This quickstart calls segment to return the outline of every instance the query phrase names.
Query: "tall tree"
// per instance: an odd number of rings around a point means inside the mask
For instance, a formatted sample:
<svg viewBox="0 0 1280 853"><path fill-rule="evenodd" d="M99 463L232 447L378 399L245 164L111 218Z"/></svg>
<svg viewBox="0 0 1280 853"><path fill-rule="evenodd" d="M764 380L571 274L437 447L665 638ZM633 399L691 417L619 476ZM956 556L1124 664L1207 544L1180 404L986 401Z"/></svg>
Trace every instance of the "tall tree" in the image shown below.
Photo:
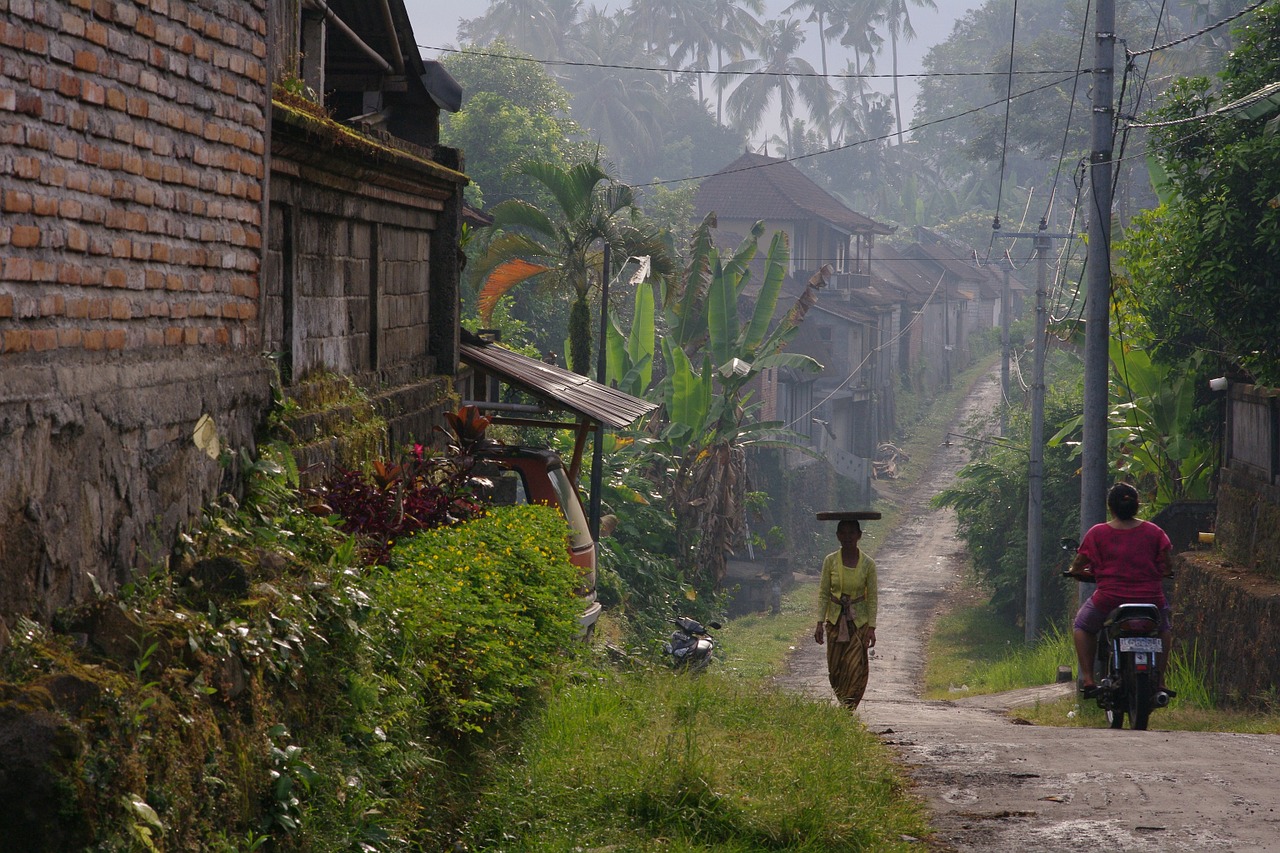
<svg viewBox="0 0 1280 853"><path fill-rule="evenodd" d="M664 242L651 230L635 225L628 216L634 208L634 197L629 187L614 182L596 162L582 163L566 168L543 162L526 162L519 170L541 182L555 199L555 209L551 215L524 200L512 199L492 208L496 233L479 263L484 280L478 301L482 319L490 316L498 299L514 287L525 282L540 282L572 294L569 325L569 364L574 371L585 375L589 372L592 339L589 296L599 282L603 245L607 243L619 261L631 256L649 256L654 275L667 275L671 269Z"/></svg>
<svg viewBox="0 0 1280 853"><path fill-rule="evenodd" d="M1216 352L1224 362L1242 367L1260 384L1280 386L1280 314L1275 307L1280 301L1280 136L1271 124L1280 110L1258 94L1280 79L1280 4L1272 3L1245 19L1237 32L1239 42L1219 76L1220 91L1213 92L1213 82L1203 77L1182 80L1174 86L1155 118L1183 122L1158 128L1153 133L1165 190L1165 203L1155 211L1137 218L1125 234L1126 264L1157 337L1157 354L1167 360L1181 360L1198 351ZM1229 115L1205 115L1221 109Z"/></svg>
<svg viewBox="0 0 1280 853"><path fill-rule="evenodd" d="M581 0L492 0L487 10L478 17L461 21L459 27L459 36L463 41L484 45L502 38L518 49L542 58L564 58L572 52L570 44L581 9Z"/></svg>
<svg viewBox="0 0 1280 853"><path fill-rule="evenodd" d="M735 74L748 74L736 86L726 101L731 121L748 136L760 127L775 95L778 99L780 120L790 134L791 120L796 113L797 101L803 101L813 118L824 122L829 113L831 97L830 87L808 61L796 55L804 40L800 22L796 20L779 21L772 20L767 22L757 48L758 58L749 58L725 66L724 73L717 78L717 86L727 87Z"/></svg>
<svg viewBox="0 0 1280 853"><path fill-rule="evenodd" d="M757 43L762 32L762 26L759 19L764 13L764 0L711 0L711 18L718 34L715 44L717 65L717 72L724 71L726 53L732 63L743 59L748 48ZM717 97L716 122L723 123L723 87L717 86Z"/></svg>
<svg viewBox="0 0 1280 853"><path fill-rule="evenodd" d="M889 31L892 55L892 75L898 142L901 146L903 139L903 127L899 86L898 63L898 44L900 39L906 41L914 40L916 34L910 18L909 5L937 11L934 0L883 0L883 14Z"/></svg>

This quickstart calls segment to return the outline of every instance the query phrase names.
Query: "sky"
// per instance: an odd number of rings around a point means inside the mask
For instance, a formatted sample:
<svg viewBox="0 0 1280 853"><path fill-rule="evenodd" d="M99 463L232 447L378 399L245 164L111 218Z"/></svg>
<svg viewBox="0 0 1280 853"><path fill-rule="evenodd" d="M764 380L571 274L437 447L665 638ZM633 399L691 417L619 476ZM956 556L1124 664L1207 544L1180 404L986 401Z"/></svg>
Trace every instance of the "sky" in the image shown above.
<svg viewBox="0 0 1280 853"><path fill-rule="evenodd" d="M489 5L485 0L404 0L419 46L441 47L458 46L457 27L461 19L479 17ZM937 11L910 6L910 17L917 34L916 40L899 45L899 73L906 74L921 71L923 58L931 47L947 38L955 21L969 10L982 5L982 0L936 0ZM913 112L917 87L912 77L900 81L900 90L903 101L903 124L908 125ZM820 68L820 56L814 24L806 24L806 44L801 52L816 68ZM778 17L793 0L765 0L767 14ZM610 9L628 6L629 0L586 0ZM887 94L892 92L891 80L880 78L875 87ZM880 73L886 73L890 67L887 51L878 64ZM423 49L423 57L437 59L440 51ZM829 54L829 69L835 64Z"/></svg>

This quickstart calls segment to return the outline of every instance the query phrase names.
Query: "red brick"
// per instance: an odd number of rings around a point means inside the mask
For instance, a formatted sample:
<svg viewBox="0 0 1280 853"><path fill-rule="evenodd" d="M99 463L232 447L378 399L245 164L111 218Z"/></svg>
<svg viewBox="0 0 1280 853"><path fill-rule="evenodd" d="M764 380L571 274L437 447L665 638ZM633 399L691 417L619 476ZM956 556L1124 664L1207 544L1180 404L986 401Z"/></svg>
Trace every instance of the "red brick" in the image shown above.
<svg viewBox="0 0 1280 853"><path fill-rule="evenodd" d="M183 342L187 345L194 346L199 344L199 330L193 327L183 329Z"/></svg>
<svg viewBox="0 0 1280 853"><path fill-rule="evenodd" d="M93 329L84 331L84 349L92 351L99 351L104 348L105 334L102 330Z"/></svg>
<svg viewBox="0 0 1280 853"><path fill-rule="evenodd" d="M85 230L75 226L71 226L66 229L66 248L73 251L80 252L87 252L89 247L89 237Z"/></svg>
<svg viewBox="0 0 1280 853"><path fill-rule="evenodd" d="M85 102L100 105L105 102L106 94L106 88L97 82L90 80L86 80L83 84L83 92L82 97Z"/></svg>
<svg viewBox="0 0 1280 853"><path fill-rule="evenodd" d="M34 211L37 216L52 216L57 215L59 207L59 202L57 198L50 196L40 196L35 199L34 206Z"/></svg>
<svg viewBox="0 0 1280 853"><path fill-rule="evenodd" d="M108 30L106 26L95 21L86 23L85 34L86 39L93 43L103 47L107 46L108 40Z"/></svg>
<svg viewBox="0 0 1280 853"><path fill-rule="evenodd" d="M3 279L10 281L30 281L32 277L32 264L30 258L20 257L3 258Z"/></svg>
<svg viewBox="0 0 1280 853"><path fill-rule="evenodd" d="M40 230L34 226L16 225L12 229L11 242L13 246L20 248L32 248L37 247L40 243Z"/></svg>
<svg viewBox="0 0 1280 853"><path fill-rule="evenodd" d="M14 304L13 296L9 294L0 294L0 318L13 318Z"/></svg>
<svg viewBox="0 0 1280 853"><path fill-rule="evenodd" d="M59 295L42 296L38 300L38 312L41 317L55 317L64 314L66 305L65 298Z"/></svg>
<svg viewBox="0 0 1280 853"><path fill-rule="evenodd" d="M126 320L131 318L132 314L131 307L128 299L121 297L115 297L110 300L110 317L114 320Z"/></svg>
<svg viewBox="0 0 1280 853"><path fill-rule="evenodd" d="M89 300L82 298L74 298L67 303L67 317L74 319L86 319L89 315Z"/></svg>
<svg viewBox="0 0 1280 853"><path fill-rule="evenodd" d="M95 298L89 301L89 311L88 318L95 320L106 319L109 315L109 300L104 298Z"/></svg>
<svg viewBox="0 0 1280 853"><path fill-rule="evenodd" d="M59 284L74 285L78 285L82 283L82 272L80 267L76 265L63 263L59 265L58 280Z"/></svg>
<svg viewBox="0 0 1280 853"><path fill-rule="evenodd" d="M41 282L51 282L56 281L57 273L57 268L55 264L49 261L41 260L34 260L32 263L32 271L31 280Z"/></svg>
<svg viewBox="0 0 1280 853"><path fill-rule="evenodd" d="M125 111L128 100L123 90L112 88L105 91L105 104L110 108L117 111Z"/></svg>
<svg viewBox="0 0 1280 853"><path fill-rule="evenodd" d="M119 268L107 270L105 274L105 284L109 287L123 287L127 286L127 275L125 271Z"/></svg>
<svg viewBox="0 0 1280 853"><path fill-rule="evenodd" d="M54 329L40 329L31 331L31 348L35 351L45 351L57 348L57 331Z"/></svg>
<svg viewBox="0 0 1280 853"><path fill-rule="evenodd" d="M99 66L99 58L97 54L86 50L76 51L74 59L74 67L79 70L93 74L97 73Z"/></svg>
<svg viewBox="0 0 1280 853"><path fill-rule="evenodd" d="M0 110L7 111L15 111L17 106L17 92L11 89L0 90Z"/></svg>
<svg viewBox="0 0 1280 853"><path fill-rule="evenodd" d="M82 83L80 79L71 74L63 74L59 73L56 90L62 95L71 98L78 98L82 90Z"/></svg>
<svg viewBox="0 0 1280 853"><path fill-rule="evenodd" d="M81 346L83 339L83 331L77 328L59 329L57 335L58 347L69 348Z"/></svg>
<svg viewBox="0 0 1280 853"><path fill-rule="evenodd" d="M15 190L9 190L4 193L3 204L3 210L7 213L13 213L18 214L31 212L33 208L33 200L31 194L26 192Z"/></svg>
<svg viewBox="0 0 1280 853"><path fill-rule="evenodd" d="M183 329L179 327L168 327L165 331L165 345L172 346L181 345L183 338Z"/></svg>
<svg viewBox="0 0 1280 853"><path fill-rule="evenodd" d="M4 335L4 352L26 352L30 347L30 331L23 329L13 329L8 331Z"/></svg>

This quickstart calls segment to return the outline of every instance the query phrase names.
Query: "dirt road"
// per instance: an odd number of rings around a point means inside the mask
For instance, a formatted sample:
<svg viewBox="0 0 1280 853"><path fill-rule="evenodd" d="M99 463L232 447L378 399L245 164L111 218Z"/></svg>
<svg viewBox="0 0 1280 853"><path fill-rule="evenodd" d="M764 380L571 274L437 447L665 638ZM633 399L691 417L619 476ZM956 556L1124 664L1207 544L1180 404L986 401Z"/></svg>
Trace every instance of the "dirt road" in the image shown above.
<svg viewBox="0 0 1280 853"><path fill-rule="evenodd" d="M1160 713L1153 714L1149 731L1053 728L1021 724L1006 709L1071 691L1070 684L956 702L919 699L925 628L963 572L963 544L956 537L953 512L929 507L930 497L949 484L968 456L958 443L938 453L907 499L902 524L887 537L877 553L881 590L877 634L868 693L857 713L869 728L897 750L931 810L936 851L1103 851L1107 853L1232 851L1280 851L1280 736L1160 731ZM831 701L822 647L806 641L793 653L783 687ZM956 432L972 413L990 413L998 396L998 376L981 380L958 414Z"/></svg>

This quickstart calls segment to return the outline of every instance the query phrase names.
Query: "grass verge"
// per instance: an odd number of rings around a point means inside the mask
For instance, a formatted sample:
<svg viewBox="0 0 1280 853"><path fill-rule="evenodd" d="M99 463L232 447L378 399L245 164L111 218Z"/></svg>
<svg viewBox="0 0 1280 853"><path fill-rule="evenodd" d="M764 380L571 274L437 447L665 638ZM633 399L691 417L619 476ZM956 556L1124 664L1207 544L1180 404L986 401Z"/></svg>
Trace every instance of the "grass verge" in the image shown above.
<svg viewBox="0 0 1280 853"><path fill-rule="evenodd" d="M569 851L589 848L634 851L755 851L908 850L927 830L923 809L905 790L905 784L879 741L845 710L763 688L757 681L711 673L695 678L660 672L634 675L608 675L558 691L545 711L522 734L519 752L497 769L472 818L467 841L471 849L491 851Z"/></svg>
<svg viewBox="0 0 1280 853"><path fill-rule="evenodd" d="M925 698L956 698L1054 683L1058 665L1074 665L1075 654L1070 633L1056 630L1031 647L1023 644L1020 630L1002 623L991 612L979 590L969 586L954 599L952 609L939 617L930 638L925 675ZM1280 713L1219 709L1205 678L1205 663L1198 649L1179 648L1177 641L1168 673L1168 685L1178 693L1167 708L1158 710L1150 719L1153 729L1280 734ZM1071 727L1105 727L1104 713L1092 702L1073 698L1016 709L1017 717L1035 724Z"/></svg>

